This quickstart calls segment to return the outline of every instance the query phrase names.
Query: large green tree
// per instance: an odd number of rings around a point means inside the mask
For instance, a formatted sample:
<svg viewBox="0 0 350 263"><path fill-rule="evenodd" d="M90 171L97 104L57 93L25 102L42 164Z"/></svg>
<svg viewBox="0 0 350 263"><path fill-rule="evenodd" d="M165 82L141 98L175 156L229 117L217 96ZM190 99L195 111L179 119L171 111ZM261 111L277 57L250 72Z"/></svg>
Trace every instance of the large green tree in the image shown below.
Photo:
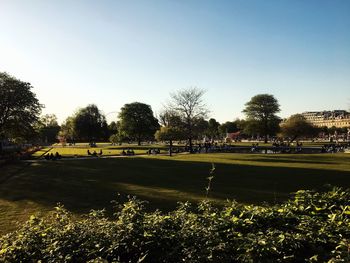
<svg viewBox="0 0 350 263"><path fill-rule="evenodd" d="M105 116L101 112L96 105L91 104L86 107L79 110L76 114L73 119L74 132L78 140L91 142L96 141L106 140L108 137L108 127Z"/></svg>
<svg viewBox="0 0 350 263"><path fill-rule="evenodd" d="M209 122L203 118L199 118L199 120L198 118L194 124L193 135L193 137L194 139L201 140L205 137L208 136Z"/></svg>
<svg viewBox="0 0 350 263"><path fill-rule="evenodd" d="M297 137L304 136L309 136L311 137L317 135L317 134L320 129L318 129L309 122L307 121L303 115L299 114L291 115L288 119L281 123L281 135L284 137L288 137L292 143Z"/></svg>
<svg viewBox="0 0 350 263"><path fill-rule="evenodd" d="M231 133L236 132L239 130L236 123L231 121L227 121L227 122L221 124L218 128L219 132L221 136L221 137L225 137L227 133Z"/></svg>
<svg viewBox="0 0 350 263"><path fill-rule="evenodd" d="M141 145L142 140L150 139L154 139L154 135L159 126L158 120L154 116L151 106L143 103L137 102L126 104L121 108L119 115L120 122L119 125L119 132L131 138L135 139L138 143L138 145Z"/></svg>
<svg viewBox="0 0 350 263"><path fill-rule="evenodd" d="M60 126L58 125L57 118L55 114L47 114L43 116L42 116L39 121L37 127L38 133L41 140L42 141L46 143L52 143L57 141L57 136L60 130Z"/></svg>
<svg viewBox="0 0 350 263"><path fill-rule="evenodd" d="M67 140L74 142L76 137L75 135L74 122L74 116L68 116L65 121L62 123L61 128L59 132L59 139L62 141L69 141Z"/></svg>
<svg viewBox="0 0 350 263"><path fill-rule="evenodd" d="M177 115L175 111L168 110L163 110L159 115L159 119L162 126L157 132L156 131L155 138L159 141L168 141L169 143L169 155L172 156L173 141L176 140L181 140L185 138L185 135L182 128L183 123L182 122L180 116Z"/></svg>
<svg viewBox="0 0 350 263"><path fill-rule="evenodd" d="M251 100L244 105L246 106L243 111L247 117L246 129L261 135L264 136L264 142L267 143L268 137L270 135L274 135L278 131L279 127L280 118L275 114L280 111L280 107L278 102L276 98L272 95L268 94L260 94L251 98Z"/></svg>
<svg viewBox="0 0 350 263"><path fill-rule="evenodd" d="M189 144L190 150L192 153L192 141L196 136L202 125L204 124L202 120L206 119L209 111L203 100L204 91L200 89L194 88L187 88L189 89L184 89L172 94L171 95L171 100L168 106L169 109L175 112L181 118L182 122L182 128L185 133Z"/></svg>
<svg viewBox="0 0 350 263"><path fill-rule="evenodd" d="M118 126L116 122L114 121L112 121L108 126L109 135L117 134L118 130Z"/></svg>
<svg viewBox="0 0 350 263"><path fill-rule="evenodd" d="M39 102L35 94L30 90L33 88L30 83L22 81L4 72L0 72L0 138L14 138L19 137L26 138L34 134L34 127L38 120L43 106Z"/></svg>
<svg viewBox="0 0 350 263"><path fill-rule="evenodd" d="M220 123L215 120L217 119L212 118L210 120L209 118L208 125L207 134L211 139L215 139L219 137L220 132L219 131Z"/></svg>

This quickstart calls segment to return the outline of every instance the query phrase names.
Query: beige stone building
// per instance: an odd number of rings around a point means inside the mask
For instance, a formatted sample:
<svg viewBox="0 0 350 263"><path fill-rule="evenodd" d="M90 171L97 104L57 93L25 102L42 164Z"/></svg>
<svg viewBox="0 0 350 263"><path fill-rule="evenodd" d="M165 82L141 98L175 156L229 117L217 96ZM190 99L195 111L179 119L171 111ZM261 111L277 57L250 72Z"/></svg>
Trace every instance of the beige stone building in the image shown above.
<svg viewBox="0 0 350 263"><path fill-rule="evenodd" d="M334 111L330 111L308 112L301 113L309 122L318 127L322 127L326 126L326 127L330 128L334 126L338 128L350 127L350 113L344 110L335 110Z"/></svg>

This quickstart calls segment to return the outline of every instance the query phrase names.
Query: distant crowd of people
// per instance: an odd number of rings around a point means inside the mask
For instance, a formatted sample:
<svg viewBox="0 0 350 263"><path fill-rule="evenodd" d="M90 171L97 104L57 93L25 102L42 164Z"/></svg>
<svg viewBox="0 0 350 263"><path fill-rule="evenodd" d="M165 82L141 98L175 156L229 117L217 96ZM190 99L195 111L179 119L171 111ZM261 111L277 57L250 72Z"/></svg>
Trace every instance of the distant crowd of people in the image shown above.
<svg viewBox="0 0 350 263"><path fill-rule="evenodd" d="M321 149L321 153L333 153L342 152L350 147L350 143L344 144L335 143L333 144L327 144L323 145Z"/></svg>
<svg viewBox="0 0 350 263"><path fill-rule="evenodd" d="M187 146L186 144L185 148L185 152L198 153L206 153L210 152L214 144L210 142L204 142L206 143L202 143L194 144L192 147L192 152L191 150L188 144Z"/></svg>
<svg viewBox="0 0 350 263"><path fill-rule="evenodd" d="M272 149L273 153L291 153L292 151L292 147L290 146L295 146L289 142L278 141L274 141L272 144L273 148ZM297 140L294 151L295 153L299 153L302 152L302 146L303 146L302 142L298 142Z"/></svg>
<svg viewBox="0 0 350 263"><path fill-rule="evenodd" d="M189 145L172 147L171 149L171 153L180 153L184 152L197 153L212 153L216 152L237 153L298 153L304 152L305 153L320 153L319 147L309 147L303 148L303 143L298 141L294 143L279 141L272 141L272 146L259 146L258 142L251 143L251 146L230 145L225 143L221 144L214 142L196 143L192 145L192 150ZM332 144L324 144L321 149L321 153L333 153L349 151L350 147L350 142L346 143L341 143L337 142ZM58 160L63 157L57 152L55 154L49 153L43 156L47 160ZM123 149L120 153L121 156L132 156L136 154L133 149L129 148L127 149ZM161 148L149 148L145 153L149 155L157 155L161 153ZM91 152L89 148L87 151L88 156L96 157L104 155L101 148L98 152L95 150ZM97 146L93 142L90 146ZM168 148L168 153L170 153L170 148Z"/></svg>

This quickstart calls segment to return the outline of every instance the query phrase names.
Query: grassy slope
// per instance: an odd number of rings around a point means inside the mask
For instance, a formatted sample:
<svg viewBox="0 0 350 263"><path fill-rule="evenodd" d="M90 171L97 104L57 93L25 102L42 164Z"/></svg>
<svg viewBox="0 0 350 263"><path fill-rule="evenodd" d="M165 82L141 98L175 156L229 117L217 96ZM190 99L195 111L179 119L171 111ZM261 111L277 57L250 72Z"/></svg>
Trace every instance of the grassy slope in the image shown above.
<svg viewBox="0 0 350 263"><path fill-rule="evenodd" d="M26 166L22 163L19 167L8 167L0 172L0 232L4 233L16 227L14 220L24 221L32 212L50 210L57 202L61 202L69 209L78 214L87 212L91 209L100 209L104 207L111 207L110 201L114 199L119 191L124 199L126 194L137 195L140 199L150 200L150 208L171 209L181 200L197 201L203 198L209 170L213 161L216 166L215 177L212 183L212 189L210 197L217 202L221 203L228 198L250 203L273 202L288 198L289 193L301 189L307 189L320 188L325 184L350 187L350 154L281 155L243 154L197 154L194 155L129 157L108 159L74 160L38 162ZM12 175L8 180L1 179Z"/></svg>

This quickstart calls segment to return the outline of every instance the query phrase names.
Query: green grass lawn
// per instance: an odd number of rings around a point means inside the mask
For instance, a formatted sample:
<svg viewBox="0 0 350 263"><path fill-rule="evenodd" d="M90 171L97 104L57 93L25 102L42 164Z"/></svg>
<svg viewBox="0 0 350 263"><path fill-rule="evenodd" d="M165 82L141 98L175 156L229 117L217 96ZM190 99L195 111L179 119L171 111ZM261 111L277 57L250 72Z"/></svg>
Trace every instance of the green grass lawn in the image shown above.
<svg viewBox="0 0 350 263"><path fill-rule="evenodd" d="M74 146L68 146L62 147L59 145L53 145L53 147L44 147L39 151L36 152L31 156L36 157L40 157L44 153L55 154L57 151L61 155L66 157L79 156L88 156L87 151L89 150L92 154L95 150L98 154L102 150L104 156L111 156L120 155L123 149L126 151L128 149L132 149L136 155L145 154L148 149L159 148L163 154L167 152L167 147L164 145L152 145L148 146L146 145L140 146L133 144L126 144L121 146L117 145L118 146L113 146L109 143L98 143L97 146L99 147L90 147L85 143L81 143Z"/></svg>
<svg viewBox="0 0 350 263"><path fill-rule="evenodd" d="M67 146L63 147L59 144L55 144L51 147L44 147L39 151L35 152L32 156L36 158L41 156L47 153L51 153L55 154L57 152L61 155L66 157L79 156L87 156L88 149L91 153L94 151L98 152L102 150L104 156L110 156L119 155L123 149L133 149L136 155L145 154L148 149L159 148L163 154L168 152L168 146L163 144L155 145L156 144L148 145L143 145L139 146L135 144L128 144L118 145L112 146L111 143L97 143L97 147L92 148L86 143L78 143L74 146ZM321 142L306 142L302 146L309 147L319 147L329 143ZM229 145L239 147L243 146L248 147L252 146L252 142L234 142ZM258 145L271 147L273 145L270 143L264 144L262 141ZM175 144L174 147L184 147L184 144L179 145Z"/></svg>
<svg viewBox="0 0 350 263"><path fill-rule="evenodd" d="M133 149L136 155L145 154L148 149L157 148L161 150L161 153L167 153L169 146L164 144L158 144L144 145L146 144L140 146L136 144L128 144L118 145L112 146L111 143L103 142L99 142L96 147L93 148L89 146L88 147L88 143L77 143L73 146L68 146L62 147L59 143L54 144L50 147L44 147L39 151L35 152L32 156L35 158L47 153L51 153L55 154L57 152L63 156L67 157L78 156L87 156L87 151L88 149L91 153L96 150L97 154L101 149L103 151L103 155L108 156L120 155L121 151L124 149ZM328 142L304 142L303 145L305 147L320 147L326 144L331 144ZM250 147L253 142L233 142L228 145L238 147ZM271 147L273 143L267 143L259 142L259 146L264 146ZM175 143L173 147L184 147L184 144L179 144Z"/></svg>
<svg viewBox="0 0 350 263"><path fill-rule="evenodd" d="M5 233L16 228L16 221L25 221L33 212L45 212L50 210L59 202L78 215L87 212L91 209L100 209L105 207L111 211L112 205L110 201L117 198L117 193L121 194L119 198L124 201L127 195L136 195L141 199L149 201L149 209L155 209L168 210L174 208L177 202L188 200L194 202L201 200L205 197L205 191L211 163L215 163L215 171L210 194L211 199L218 204L224 203L226 199L236 199L242 202L260 204L264 202L272 203L282 201L288 198L291 192L301 189L320 189L326 184L337 186L350 187L350 154L314 154L310 155L296 154L289 155L285 154L234 154L202 154L167 156L151 156L79 160L42 161L29 164L21 162L16 166L7 166L0 171L0 233Z"/></svg>

